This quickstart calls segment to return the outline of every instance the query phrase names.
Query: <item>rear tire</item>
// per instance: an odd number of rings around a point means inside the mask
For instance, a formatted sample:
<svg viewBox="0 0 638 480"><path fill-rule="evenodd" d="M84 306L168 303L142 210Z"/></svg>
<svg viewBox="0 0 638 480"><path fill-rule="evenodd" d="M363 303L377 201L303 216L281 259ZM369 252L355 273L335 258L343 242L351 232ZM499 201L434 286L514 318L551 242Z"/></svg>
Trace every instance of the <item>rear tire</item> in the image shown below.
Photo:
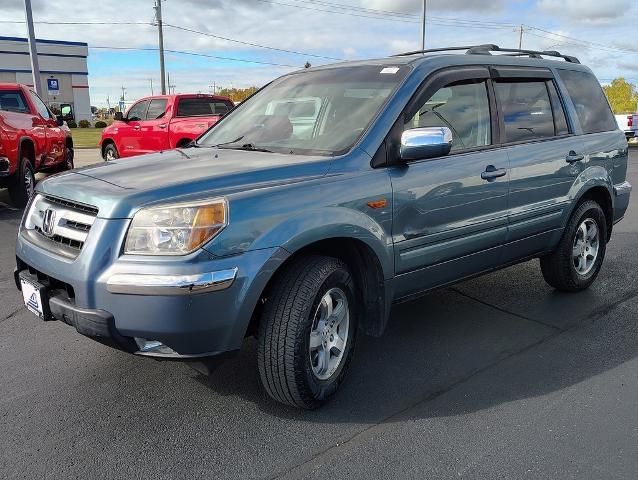
<svg viewBox="0 0 638 480"><path fill-rule="evenodd" d="M116 147L113 143L109 143L104 149L103 157L105 161L110 161L115 160L119 158L119 153Z"/></svg>
<svg viewBox="0 0 638 480"><path fill-rule="evenodd" d="M331 395L335 393L344 378L353 354L357 325L357 310L354 281L346 264L335 258L313 255L298 260L283 271L266 302L260 324L258 338L258 364L261 380L268 394L277 401L292 406L307 409L314 409L326 402Z"/></svg>
<svg viewBox="0 0 638 480"><path fill-rule="evenodd" d="M16 172L15 178L9 187L9 193L12 203L15 207L22 208L26 206L34 191L35 187L35 175L30 160L27 158L23 158L20 163Z"/></svg>
<svg viewBox="0 0 638 480"><path fill-rule="evenodd" d="M546 283L558 290L568 292L576 292L581 291L589 287L597 277L602 265L606 251L607 235L607 222L604 212L597 202L589 200L579 205L572 215L556 250L552 253L540 259L541 270Z"/></svg>
<svg viewBox="0 0 638 480"><path fill-rule="evenodd" d="M74 149L69 147L67 147L65 153L65 160L63 164L62 171L66 171L74 169Z"/></svg>

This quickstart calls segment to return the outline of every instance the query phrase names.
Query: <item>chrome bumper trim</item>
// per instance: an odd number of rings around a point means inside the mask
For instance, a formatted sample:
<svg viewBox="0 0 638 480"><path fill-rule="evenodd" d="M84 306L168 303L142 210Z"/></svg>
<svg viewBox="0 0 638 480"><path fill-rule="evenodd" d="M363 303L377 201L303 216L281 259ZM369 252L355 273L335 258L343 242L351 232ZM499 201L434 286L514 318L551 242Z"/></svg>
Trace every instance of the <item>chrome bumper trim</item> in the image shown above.
<svg viewBox="0 0 638 480"><path fill-rule="evenodd" d="M629 194L632 190L632 185L627 181L625 181L620 184L616 185L615 184L613 188L616 196L625 195Z"/></svg>
<svg viewBox="0 0 638 480"><path fill-rule="evenodd" d="M233 284L238 271L237 267L232 269L191 275L161 275L126 273L113 274L107 281L107 289L110 293L134 295L185 295L212 292L229 288Z"/></svg>

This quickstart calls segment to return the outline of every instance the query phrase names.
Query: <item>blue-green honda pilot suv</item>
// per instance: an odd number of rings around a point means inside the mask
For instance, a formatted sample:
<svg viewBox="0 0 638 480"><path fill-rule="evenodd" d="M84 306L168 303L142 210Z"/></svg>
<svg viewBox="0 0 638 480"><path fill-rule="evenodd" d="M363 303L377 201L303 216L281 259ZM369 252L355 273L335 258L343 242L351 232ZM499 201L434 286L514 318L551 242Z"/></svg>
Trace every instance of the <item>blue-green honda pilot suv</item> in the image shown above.
<svg viewBox="0 0 638 480"><path fill-rule="evenodd" d="M15 279L27 307L45 320L61 320L88 337L138 355L187 361L202 369L239 350L246 335L258 338L258 367L265 390L278 402L313 409L327 400L341 384L353 354L357 332L378 336L384 332L392 302L408 300L434 288L537 257L546 282L558 290L577 292L588 287L599 273L614 224L624 217L632 187L626 180L628 148L597 80L577 59L552 52L511 50L487 45L413 52L385 59L342 63L292 73L275 80L239 106L187 148L109 162L57 175L40 183L26 210L17 238Z"/></svg>

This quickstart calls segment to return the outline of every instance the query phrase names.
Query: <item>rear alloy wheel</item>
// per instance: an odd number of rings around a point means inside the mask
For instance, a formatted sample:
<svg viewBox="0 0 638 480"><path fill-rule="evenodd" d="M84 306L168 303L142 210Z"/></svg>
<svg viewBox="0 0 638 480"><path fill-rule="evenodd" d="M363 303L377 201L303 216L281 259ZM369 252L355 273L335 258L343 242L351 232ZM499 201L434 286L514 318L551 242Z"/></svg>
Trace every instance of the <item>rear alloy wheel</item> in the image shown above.
<svg viewBox="0 0 638 480"><path fill-rule="evenodd" d="M119 153L117 149L114 144L110 143L105 147L104 152L104 160L106 161L110 161L115 160L119 158Z"/></svg>
<svg viewBox="0 0 638 480"><path fill-rule="evenodd" d="M35 190L35 175L29 159L24 157L21 161L13 183L9 187L9 192L11 200L14 206L21 208L25 207Z"/></svg>
<svg viewBox="0 0 638 480"><path fill-rule="evenodd" d="M289 266L281 273L266 302L259 329L258 364L262 383L270 396L281 403L307 409L314 409L326 402L331 395L335 393L344 378L353 354L357 322L355 286L347 265L336 258L312 255L298 260Z"/></svg>
<svg viewBox="0 0 638 480"><path fill-rule="evenodd" d="M596 278L601 268L606 251L607 231L607 223L603 210L597 202L589 200L582 203L572 215L557 249L551 254L541 258L541 270L547 283L558 290L570 292L576 292L588 288Z"/></svg>

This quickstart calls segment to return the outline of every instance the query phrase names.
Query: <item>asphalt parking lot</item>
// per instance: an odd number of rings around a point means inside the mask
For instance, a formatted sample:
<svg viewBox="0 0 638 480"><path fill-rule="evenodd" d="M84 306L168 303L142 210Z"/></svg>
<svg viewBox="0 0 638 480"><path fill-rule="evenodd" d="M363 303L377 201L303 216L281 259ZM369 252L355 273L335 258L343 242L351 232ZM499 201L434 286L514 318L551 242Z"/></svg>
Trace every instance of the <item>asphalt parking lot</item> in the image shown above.
<svg viewBox="0 0 638 480"><path fill-rule="evenodd" d="M260 386L255 359L256 342L247 339L240 355L228 361L210 377L204 377L182 364L156 362L115 351L85 338L61 322L42 322L25 310L12 278L14 238L21 212L0 206L0 478L365 478L459 478L636 479L638 475L638 195L635 191L626 219L616 226L601 275L589 291L573 295L557 293L544 284L536 260L431 293L418 301L394 307L387 335L379 339L360 336L350 375L332 402L317 412L300 412L272 402ZM638 148L632 149L628 180L638 186ZM77 165L99 161L96 151L79 151Z"/></svg>

